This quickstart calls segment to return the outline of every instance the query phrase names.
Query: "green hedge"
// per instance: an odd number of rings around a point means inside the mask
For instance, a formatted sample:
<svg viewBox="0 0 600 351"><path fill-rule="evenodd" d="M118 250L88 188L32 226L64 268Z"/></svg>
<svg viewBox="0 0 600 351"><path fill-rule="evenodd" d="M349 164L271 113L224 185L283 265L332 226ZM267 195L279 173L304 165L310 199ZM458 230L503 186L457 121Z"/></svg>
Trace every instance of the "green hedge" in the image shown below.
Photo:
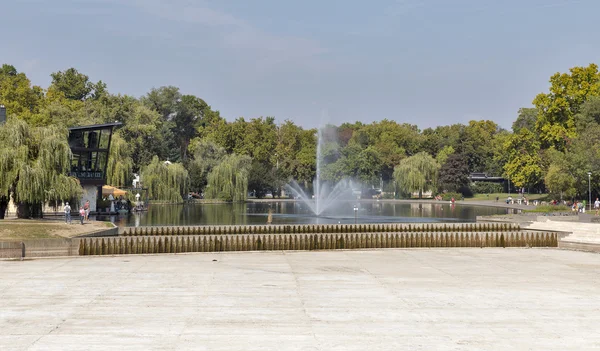
<svg viewBox="0 0 600 351"><path fill-rule="evenodd" d="M486 194L501 193L503 192L503 188L502 184L487 182L474 182L471 186L473 193L478 194Z"/></svg>

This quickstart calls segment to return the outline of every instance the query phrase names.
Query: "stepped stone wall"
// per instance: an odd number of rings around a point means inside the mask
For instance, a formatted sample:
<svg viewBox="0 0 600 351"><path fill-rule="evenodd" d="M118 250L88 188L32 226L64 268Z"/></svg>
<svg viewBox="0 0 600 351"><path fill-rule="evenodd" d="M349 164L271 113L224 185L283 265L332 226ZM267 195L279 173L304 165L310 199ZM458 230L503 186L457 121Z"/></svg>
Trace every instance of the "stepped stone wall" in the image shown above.
<svg viewBox="0 0 600 351"><path fill-rule="evenodd" d="M241 251L304 250L368 249L373 248L423 248L458 247L558 247L558 234L551 232L536 232L523 231L519 232L479 232L379 233L325 234L251 234L229 235L165 235L93 238L79 239L79 255L150 254L163 253Z"/></svg>
<svg viewBox="0 0 600 351"><path fill-rule="evenodd" d="M218 226L169 226L124 228L120 235L126 236L195 235L261 234L338 234L361 233L397 233L401 232L430 233L471 232L513 232L522 230L518 224L508 223L462 223L450 224L446 223L432 224L417 223L413 224L358 224L306 225L258 225L240 226L236 225Z"/></svg>

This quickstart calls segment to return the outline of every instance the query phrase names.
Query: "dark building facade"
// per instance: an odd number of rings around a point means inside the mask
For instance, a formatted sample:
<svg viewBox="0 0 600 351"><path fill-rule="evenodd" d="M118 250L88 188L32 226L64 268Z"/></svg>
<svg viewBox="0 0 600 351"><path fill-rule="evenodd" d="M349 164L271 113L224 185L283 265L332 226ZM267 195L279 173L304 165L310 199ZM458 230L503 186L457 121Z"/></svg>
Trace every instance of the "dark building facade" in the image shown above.
<svg viewBox="0 0 600 351"><path fill-rule="evenodd" d="M72 154L70 171L70 175L79 179L84 191L84 197L81 202L90 201L90 210L96 213L96 203L102 193L101 187L106 184L106 173L110 151L110 147L114 128L120 126L120 123L111 123L107 124L93 125L69 128L69 144Z"/></svg>

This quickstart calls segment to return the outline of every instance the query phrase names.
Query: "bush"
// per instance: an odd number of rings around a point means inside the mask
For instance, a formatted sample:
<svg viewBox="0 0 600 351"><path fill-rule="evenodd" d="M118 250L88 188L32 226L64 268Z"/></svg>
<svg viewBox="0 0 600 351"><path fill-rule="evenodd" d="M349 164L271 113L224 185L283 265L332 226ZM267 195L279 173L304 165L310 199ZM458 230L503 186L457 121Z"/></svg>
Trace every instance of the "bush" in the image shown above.
<svg viewBox="0 0 600 351"><path fill-rule="evenodd" d="M472 191L476 194L484 194L501 193L503 192L503 188L502 184L487 182L474 182L471 186Z"/></svg>
<svg viewBox="0 0 600 351"><path fill-rule="evenodd" d="M449 192L441 194L443 202L444 201L449 201L453 198L457 201L461 199L462 199L463 195L459 193L452 192Z"/></svg>

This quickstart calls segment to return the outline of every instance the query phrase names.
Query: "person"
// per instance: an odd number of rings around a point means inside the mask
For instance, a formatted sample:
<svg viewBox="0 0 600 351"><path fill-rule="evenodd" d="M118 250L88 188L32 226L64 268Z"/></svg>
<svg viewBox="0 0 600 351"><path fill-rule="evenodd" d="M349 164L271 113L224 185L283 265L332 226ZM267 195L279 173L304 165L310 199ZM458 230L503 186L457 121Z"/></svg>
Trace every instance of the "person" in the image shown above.
<svg viewBox="0 0 600 351"><path fill-rule="evenodd" d="M598 216L600 212L600 202L599 198L596 198L595 203L594 201L594 205L595 211L596 209L595 215Z"/></svg>
<svg viewBox="0 0 600 351"><path fill-rule="evenodd" d="M70 224L71 222L71 207L70 207L68 202L66 202L64 208L65 218L65 222Z"/></svg>
<svg viewBox="0 0 600 351"><path fill-rule="evenodd" d="M83 218L87 221L89 221L90 204L89 200L86 200L85 204L84 204L83 208L85 212L85 218Z"/></svg>
<svg viewBox="0 0 600 351"><path fill-rule="evenodd" d="M84 220L86 216L86 212L83 207L80 207L79 212L80 218L80 222L83 226L84 223Z"/></svg>

